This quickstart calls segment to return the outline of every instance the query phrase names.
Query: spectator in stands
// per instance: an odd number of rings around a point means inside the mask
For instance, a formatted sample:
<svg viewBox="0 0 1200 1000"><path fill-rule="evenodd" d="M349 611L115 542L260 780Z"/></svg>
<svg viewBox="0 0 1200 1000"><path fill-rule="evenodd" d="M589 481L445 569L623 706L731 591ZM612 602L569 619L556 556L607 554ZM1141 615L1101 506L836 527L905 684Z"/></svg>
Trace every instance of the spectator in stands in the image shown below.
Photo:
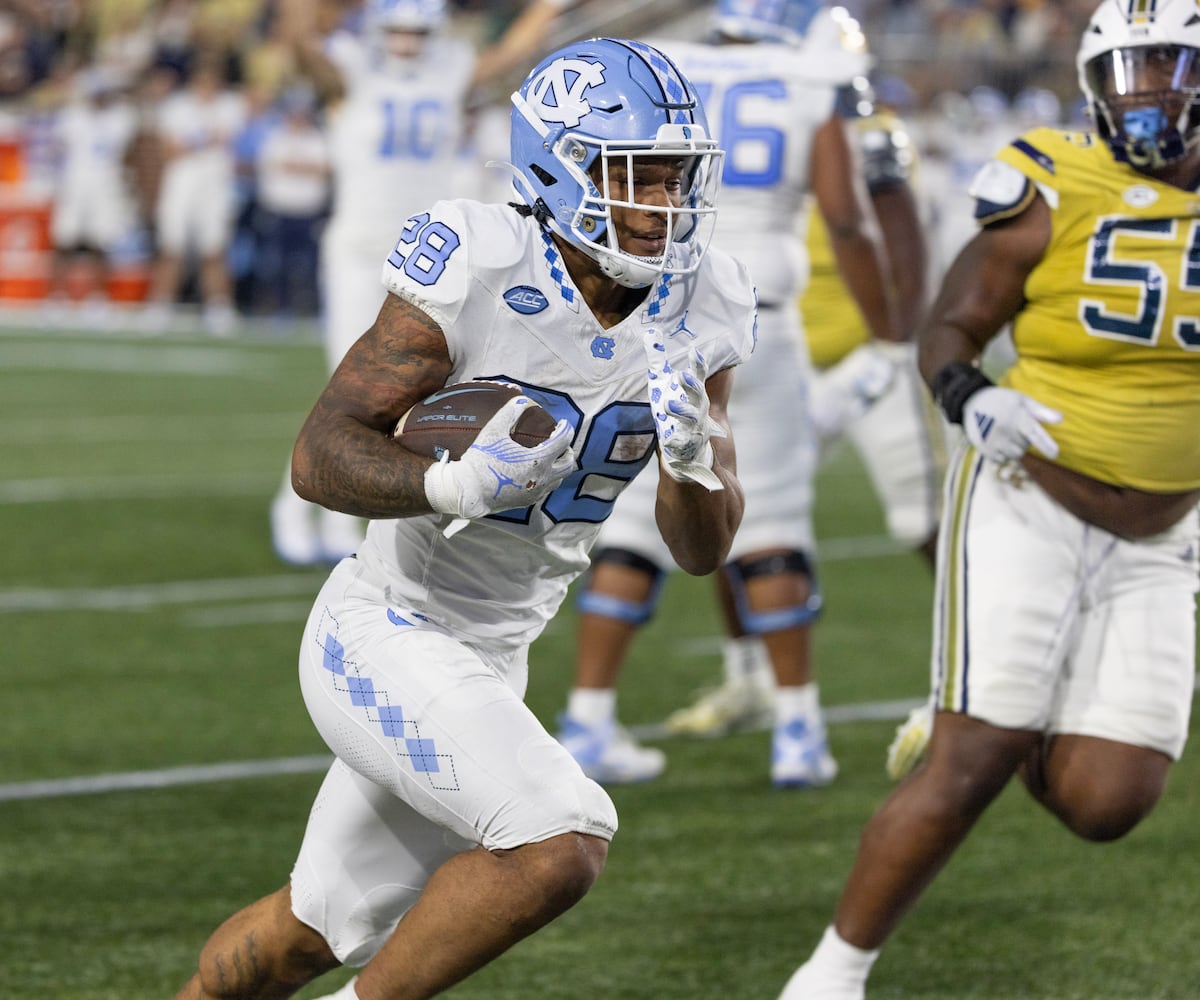
<svg viewBox="0 0 1200 1000"><path fill-rule="evenodd" d="M55 323L65 318L64 307L71 297L66 286L77 265L84 270L87 311L83 319L89 325L103 325L107 319L108 258L119 242L130 235L135 219L123 172L124 155L137 126L136 111L122 93L119 79L105 69L93 68L76 76L77 96L60 111L54 124L54 134L61 159L54 195L51 229L53 264L48 319Z"/></svg>
<svg viewBox="0 0 1200 1000"><path fill-rule="evenodd" d="M297 86L286 90L279 101L284 120L267 134L260 148L256 166L256 208L253 217L258 243L256 275L259 291L267 312L281 318L315 314L318 304L316 285L319 231L329 206L331 158L327 137L314 121L315 98L311 87Z"/></svg>
<svg viewBox="0 0 1200 1000"><path fill-rule="evenodd" d="M143 326L154 333L170 325L188 254L197 256L204 325L214 335L230 335L237 324L225 254L232 231L234 165L231 144L245 117L244 98L225 87L219 59L207 53L196 60L186 88L171 95L162 106L159 121L166 158L156 209L158 256Z"/></svg>

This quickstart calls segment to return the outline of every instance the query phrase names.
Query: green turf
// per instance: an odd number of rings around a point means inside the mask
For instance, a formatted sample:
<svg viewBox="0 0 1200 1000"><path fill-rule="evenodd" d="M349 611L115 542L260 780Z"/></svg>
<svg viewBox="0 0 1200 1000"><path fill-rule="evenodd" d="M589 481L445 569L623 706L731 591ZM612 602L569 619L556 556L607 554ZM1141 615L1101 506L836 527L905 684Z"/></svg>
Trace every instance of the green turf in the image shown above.
<svg viewBox="0 0 1200 1000"><path fill-rule="evenodd" d="M0 784L324 753L304 713L294 677L298 632L321 573L284 569L271 553L265 518L295 430L324 378L319 345L253 337L234 342L55 335L10 330L0 335L0 508L4 542L0 592L4 645ZM771 1000L828 920L863 824L889 787L881 766L893 721L838 724L831 733L843 776L825 791L781 794L768 787L766 733L666 744L670 767L658 783L611 790L622 821L605 874L584 903L449 994L464 1000L676 1000ZM318 773L0 802L0 998L7 1000L160 1000L174 995L208 932L228 914L287 879ZM1200 995L1195 899L1200 871L1200 774L1192 756L1176 767L1160 809L1124 842L1097 847L1072 839L1014 788L1005 793L892 941L872 978L871 1000L1196 1000ZM917 697L925 691L930 575L915 557L902 553L850 558L842 539L879 538L880 516L856 459L842 451L824 468L819 486L818 529L830 556L820 567L827 612L815 635L817 665L827 705ZM660 615L638 638L620 695L625 722L653 723L720 671L710 581L671 577ZM573 632L569 606L533 649L529 701L551 726L570 682ZM219 595L201 586L212 580L242 581L238 591ZM316 997L337 985L336 975L300 995Z"/></svg>

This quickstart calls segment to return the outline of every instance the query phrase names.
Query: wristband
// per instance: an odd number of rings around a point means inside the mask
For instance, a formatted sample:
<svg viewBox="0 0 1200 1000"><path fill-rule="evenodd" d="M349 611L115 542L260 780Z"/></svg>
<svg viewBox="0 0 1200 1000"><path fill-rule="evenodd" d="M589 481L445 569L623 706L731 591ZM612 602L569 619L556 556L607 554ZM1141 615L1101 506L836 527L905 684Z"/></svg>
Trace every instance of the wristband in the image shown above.
<svg viewBox="0 0 1200 1000"><path fill-rule="evenodd" d="M442 514L460 515L461 491L448 467L448 453L443 453L443 459L434 463L426 469L424 476L424 486L427 499L433 511Z"/></svg>
<svg viewBox="0 0 1200 1000"><path fill-rule="evenodd" d="M935 402L950 422L961 425L964 405L968 398L981 389L993 386L993 382L976 366L967 362L956 361L947 364L936 373L930 382L931 391Z"/></svg>

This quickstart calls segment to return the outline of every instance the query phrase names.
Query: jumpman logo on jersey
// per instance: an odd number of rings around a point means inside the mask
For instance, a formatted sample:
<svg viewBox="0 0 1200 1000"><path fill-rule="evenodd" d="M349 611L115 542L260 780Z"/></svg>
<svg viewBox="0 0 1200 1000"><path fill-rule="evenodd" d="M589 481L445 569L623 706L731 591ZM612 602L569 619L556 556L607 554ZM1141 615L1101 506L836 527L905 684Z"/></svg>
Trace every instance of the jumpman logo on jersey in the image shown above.
<svg viewBox="0 0 1200 1000"><path fill-rule="evenodd" d="M696 339L696 335L686 324L688 310L685 310L683 317L679 321L674 330L669 333L670 338L680 333L686 333L692 340Z"/></svg>

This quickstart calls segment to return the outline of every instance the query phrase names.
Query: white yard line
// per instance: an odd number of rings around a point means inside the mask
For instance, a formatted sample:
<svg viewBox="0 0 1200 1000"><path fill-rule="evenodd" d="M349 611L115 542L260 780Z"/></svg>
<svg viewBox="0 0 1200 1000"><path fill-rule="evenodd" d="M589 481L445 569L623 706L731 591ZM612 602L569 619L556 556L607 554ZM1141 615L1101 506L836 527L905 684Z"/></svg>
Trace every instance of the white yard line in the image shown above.
<svg viewBox="0 0 1200 1000"><path fill-rule="evenodd" d="M178 414L154 415L72 415L24 420L10 419L4 426L4 444L51 444L66 441L91 444L126 444L136 442L210 442L215 439L259 439L295 435L306 416L297 410L288 412L206 414L194 416Z"/></svg>
<svg viewBox="0 0 1200 1000"><path fill-rule="evenodd" d="M322 579L316 574L294 573L260 577L183 581L106 588L32 589L0 591L0 615L41 611L54 612L65 610L116 611L141 611L167 605L271 599L302 594L315 595Z"/></svg>
<svg viewBox="0 0 1200 1000"><path fill-rule="evenodd" d="M123 791L136 791L280 775L318 773L327 769L333 758L327 755L238 761L206 765L177 767L158 770L123 772L57 779L0 784L0 802L57 797L72 797ZM865 721L902 719L919 701L903 700L826 707L826 720L832 724ZM639 739L663 739L666 735L659 724L628 728Z"/></svg>
<svg viewBox="0 0 1200 1000"><path fill-rule="evenodd" d="M92 371L191 376L238 376L258 381L272 376L276 369L269 357L259 352L234 347L222 348L209 345L166 345L152 341L144 343L75 343L23 341L0 341L0 367L8 374L24 371Z"/></svg>
<svg viewBox="0 0 1200 1000"><path fill-rule="evenodd" d="M279 479L269 479L260 475L220 474L192 474L158 474L52 478L16 480L0 480L0 505L15 505L65 502L94 499L158 499L175 497L241 496L260 495L269 498Z"/></svg>
<svg viewBox="0 0 1200 1000"><path fill-rule="evenodd" d="M320 569L304 573L291 573L260 577L200 580L85 588L24 588L0 591L0 615L41 611L54 612L65 610L140 611L159 606L195 603L242 602L255 599L266 601L294 595L315 593L322 576ZM886 537L830 539L821 543L821 561L828 561L896 555L907 551ZM708 652L717 639L698 636L695 649L687 647L688 652ZM272 618L280 613L277 607L268 610ZM214 624L210 619L202 624Z"/></svg>
<svg viewBox="0 0 1200 1000"><path fill-rule="evenodd" d="M0 802L55 797L69 797L132 790L143 790L285 774L302 774L324 771L333 760L329 755L231 762L202 766L188 766L149 771L121 772L63 779L21 782L0 785Z"/></svg>

